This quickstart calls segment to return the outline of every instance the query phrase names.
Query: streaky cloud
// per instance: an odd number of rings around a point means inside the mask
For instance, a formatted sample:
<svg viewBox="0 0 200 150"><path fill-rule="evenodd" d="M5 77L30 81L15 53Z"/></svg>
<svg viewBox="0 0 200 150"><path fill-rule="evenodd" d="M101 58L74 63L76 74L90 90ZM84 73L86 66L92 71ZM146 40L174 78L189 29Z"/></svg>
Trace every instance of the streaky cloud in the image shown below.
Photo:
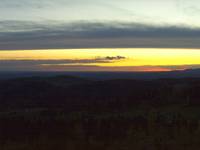
<svg viewBox="0 0 200 150"><path fill-rule="evenodd" d="M108 47L163 47L196 48L200 48L200 28L196 28L188 26L184 26L162 25L152 25L139 23L111 22L107 23L101 22L75 22L71 23L55 22L38 22L16 21L0 21L0 49L39 49L72 48L86 48L93 47L91 48Z"/></svg>

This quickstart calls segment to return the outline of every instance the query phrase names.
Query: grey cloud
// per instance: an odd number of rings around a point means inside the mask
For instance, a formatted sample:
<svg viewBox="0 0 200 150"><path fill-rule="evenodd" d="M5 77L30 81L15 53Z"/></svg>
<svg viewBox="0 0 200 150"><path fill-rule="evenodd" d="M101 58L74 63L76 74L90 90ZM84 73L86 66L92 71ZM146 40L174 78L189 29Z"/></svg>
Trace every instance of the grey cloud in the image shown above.
<svg viewBox="0 0 200 150"><path fill-rule="evenodd" d="M72 48L103 47L170 47L193 48L200 48L200 28L194 28L183 26L170 26L164 25L156 26L138 23L128 23L112 22L108 23L90 22L82 22L68 23L56 22L52 23L51 21L47 22L38 22L10 21L0 21L0 49L40 49L63 48Z"/></svg>
<svg viewBox="0 0 200 150"><path fill-rule="evenodd" d="M97 56L96 58L92 59L66 59L52 60L54 59L46 60L40 60L42 59L36 60L38 59L34 60L21 59L17 60L0 60L0 65L20 65L24 64L33 65L38 65L47 64L51 65L68 64L82 64L99 63L111 63L113 61L117 61L122 60L127 58L123 56L113 56L99 57Z"/></svg>
<svg viewBox="0 0 200 150"><path fill-rule="evenodd" d="M196 64L192 65L179 65L165 66L161 66L157 65L153 66L148 65L144 66L122 66L108 67L98 66L94 64L97 63L111 63L111 62L116 60L117 59L113 57L114 60L111 60L106 57L96 57L98 58L91 59L87 59L75 60L71 59L65 60L0 60L0 70L3 71L141 71L162 70L166 71L175 70L182 70L189 69L200 68L200 65ZM124 56L120 56L118 57L122 57Z"/></svg>
<svg viewBox="0 0 200 150"><path fill-rule="evenodd" d="M64 23L58 22L52 23L51 21L47 22L40 22L36 23L32 22L14 21L1 21L0 24L1 33L4 35L9 33L14 36L15 34L31 36L37 35L38 36L57 36L55 35L71 38L104 38L113 37L111 38L118 37L200 37L200 28L194 28L181 26L164 26L166 25L155 26L146 24L136 23L128 23L112 22L108 23L92 22L84 22Z"/></svg>
<svg viewBox="0 0 200 150"><path fill-rule="evenodd" d="M100 63L112 63L112 61L118 61L126 58L122 56L107 56L105 57L97 57L93 59L74 59L56 60L22 60L24 59L18 60L0 60L0 68L1 72L3 69L4 71L11 70L25 70L23 71L32 70L44 70L48 68L51 69L62 68L62 66L68 66L71 68L70 66L80 66L93 64Z"/></svg>
<svg viewBox="0 0 200 150"><path fill-rule="evenodd" d="M36 10L40 10L44 9L48 10L61 8L63 7L68 8L72 6L82 5L86 5L97 4L95 3L101 4L102 2L98 0L93 1L93 0L59 0L1 0L0 7L0 8L5 9L23 10L32 10L32 11Z"/></svg>
<svg viewBox="0 0 200 150"><path fill-rule="evenodd" d="M23 64L32 65L42 65L44 64L51 65L68 64L80 64L85 63L83 64L98 63L111 63L106 59L99 58L97 59L85 59L77 60L79 59L75 60L71 59L63 60L0 60L0 64L3 65L25 65Z"/></svg>
<svg viewBox="0 0 200 150"><path fill-rule="evenodd" d="M51 0L33 0L35 1L31 0L16 0L12 1L8 0L2 0L0 4L0 7L13 8L22 8L20 9L27 8L28 6L29 10L31 8L35 9L33 8L42 8L50 6L56 5L56 2L58 1ZM64 1L63 0L59 0L60 3L62 4Z"/></svg>

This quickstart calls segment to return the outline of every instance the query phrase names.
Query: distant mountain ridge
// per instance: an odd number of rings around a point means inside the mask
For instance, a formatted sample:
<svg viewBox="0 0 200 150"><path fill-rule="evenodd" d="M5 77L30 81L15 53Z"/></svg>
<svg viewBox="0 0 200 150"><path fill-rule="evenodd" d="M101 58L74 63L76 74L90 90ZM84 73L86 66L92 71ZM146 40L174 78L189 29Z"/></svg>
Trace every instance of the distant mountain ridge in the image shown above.
<svg viewBox="0 0 200 150"><path fill-rule="evenodd" d="M42 77L46 77L65 76L73 76L85 78L90 79L104 80L111 79L150 79L169 78L186 78L200 77L200 69L189 69L180 71L160 72L36 72L38 71L32 72L5 72L1 71L0 74L0 80L4 79L8 79L30 77L35 77L33 76Z"/></svg>
<svg viewBox="0 0 200 150"><path fill-rule="evenodd" d="M1 104L0 109L17 108L33 108L37 107L41 108L62 107L66 108L67 110L80 109L87 109L85 108L94 109L106 109L112 107L116 109L117 108L133 106L143 103L153 105L158 105L163 104L165 105L173 103L174 104L179 103L183 104L187 103L194 104L200 104L200 78L167 78L147 80L137 79L127 79L93 80L85 79L81 77L65 76L56 76L54 77L29 77L14 79L8 79L0 81L0 102Z"/></svg>

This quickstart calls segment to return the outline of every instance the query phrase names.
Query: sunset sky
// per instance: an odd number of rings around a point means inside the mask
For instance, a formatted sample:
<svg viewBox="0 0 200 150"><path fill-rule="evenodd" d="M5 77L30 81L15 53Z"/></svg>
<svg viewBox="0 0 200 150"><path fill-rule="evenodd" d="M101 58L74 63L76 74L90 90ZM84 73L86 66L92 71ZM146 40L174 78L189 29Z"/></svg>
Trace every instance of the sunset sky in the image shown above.
<svg viewBox="0 0 200 150"><path fill-rule="evenodd" d="M0 71L162 71L181 70L195 68L200 68L200 22L199 18L200 14L200 0L194 0L129 0L55 0L3 0L0 4Z"/></svg>

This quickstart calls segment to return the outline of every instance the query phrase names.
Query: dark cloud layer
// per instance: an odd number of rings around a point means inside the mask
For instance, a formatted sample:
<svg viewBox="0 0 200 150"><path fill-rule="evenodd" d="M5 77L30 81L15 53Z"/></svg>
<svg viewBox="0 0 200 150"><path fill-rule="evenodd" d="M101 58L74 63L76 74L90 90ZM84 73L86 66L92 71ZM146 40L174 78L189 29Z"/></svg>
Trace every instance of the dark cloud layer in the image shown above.
<svg viewBox="0 0 200 150"><path fill-rule="evenodd" d="M121 22L101 23L78 22L74 23L44 22L37 23L33 22L13 21L0 21L0 49L36 49L71 48L88 48L111 47L164 47L195 48L200 48L200 29L182 26L168 26L164 25L156 26L137 23L119 23Z"/></svg>

